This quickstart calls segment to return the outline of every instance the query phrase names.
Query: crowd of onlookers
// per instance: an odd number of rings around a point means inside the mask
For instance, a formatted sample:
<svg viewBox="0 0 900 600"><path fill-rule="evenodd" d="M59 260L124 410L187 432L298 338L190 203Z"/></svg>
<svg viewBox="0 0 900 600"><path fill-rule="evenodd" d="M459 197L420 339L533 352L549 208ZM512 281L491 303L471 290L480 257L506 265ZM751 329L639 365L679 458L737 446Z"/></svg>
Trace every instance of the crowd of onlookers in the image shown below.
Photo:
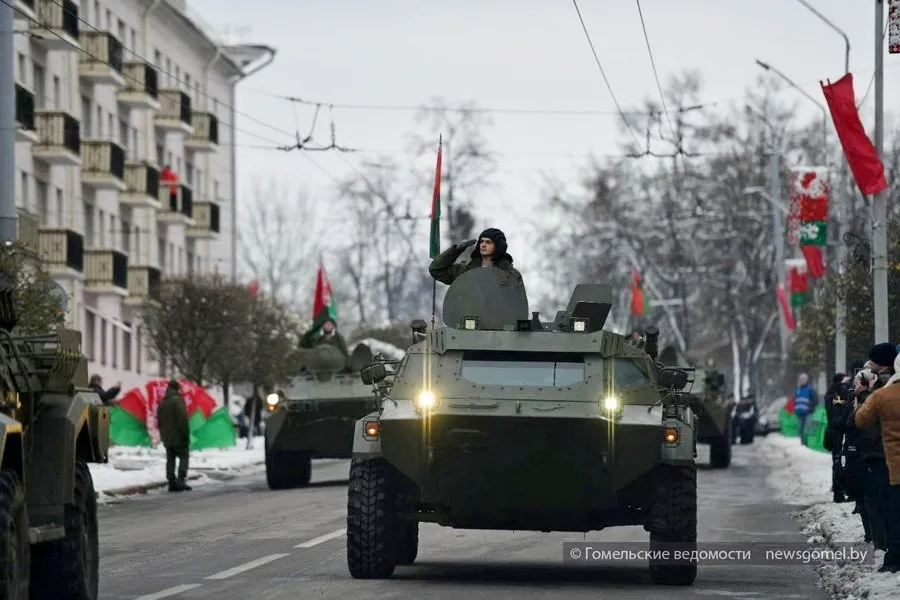
<svg viewBox="0 0 900 600"><path fill-rule="evenodd" d="M900 384L900 347L885 342L872 346L866 359L854 364L850 373L835 374L824 396L827 424L824 440L825 449L832 454L832 488L834 502L855 502L853 514L859 514L865 533L865 539L877 549L886 551L880 572L900 572ZM801 443L807 445L806 431L818 402L818 395L806 374L801 374L795 394L793 411L797 419Z"/></svg>

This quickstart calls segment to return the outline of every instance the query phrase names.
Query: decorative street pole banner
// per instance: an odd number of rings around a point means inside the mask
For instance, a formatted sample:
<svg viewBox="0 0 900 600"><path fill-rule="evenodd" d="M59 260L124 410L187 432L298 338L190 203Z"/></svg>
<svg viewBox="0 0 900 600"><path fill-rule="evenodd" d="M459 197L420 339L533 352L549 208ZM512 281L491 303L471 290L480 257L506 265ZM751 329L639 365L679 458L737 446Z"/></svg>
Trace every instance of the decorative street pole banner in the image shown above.
<svg viewBox="0 0 900 600"><path fill-rule="evenodd" d="M823 256L823 248L827 243L829 194L828 171L827 167L799 167L791 171L791 213L790 218L792 226L799 219L799 246L806 260L809 274L813 277L821 277L825 271Z"/></svg>
<svg viewBox="0 0 900 600"><path fill-rule="evenodd" d="M891 55L900 53L900 0L889 0L888 25L888 51Z"/></svg>
<svg viewBox="0 0 900 600"><path fill-rule="evenodd" d="M802 308L807 302L808 283L807 264L805 259L788 259L785 261L786 273L786 285L790 298L790 305L794 308Z"/></svg>

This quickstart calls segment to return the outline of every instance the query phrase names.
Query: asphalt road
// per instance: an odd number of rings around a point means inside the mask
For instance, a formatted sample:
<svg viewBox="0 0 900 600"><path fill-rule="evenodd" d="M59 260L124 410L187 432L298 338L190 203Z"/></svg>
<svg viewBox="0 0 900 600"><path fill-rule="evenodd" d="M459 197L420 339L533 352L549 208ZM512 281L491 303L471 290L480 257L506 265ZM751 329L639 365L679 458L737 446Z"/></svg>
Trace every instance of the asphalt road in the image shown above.
<svg viewBox="0 0 900 600"><path fill-rule="evenodd" d="M757 566L749 565L701 566L695 585L689 589L651 585L645 563L609 563L585 568L562 564L562 541L583 541L581 534L465 531L421 524L419 557L414 566L398 567L391 580L359 581L349 577L345 555L346 483L349 461L324 461L314 466L313 483L309 489L270 492L262 475L247 476L180 494L159 493L100 507L101 557L101 598L111 600L155 600L164 598L202 600L277 600L358 598L367 600L414 599L471 600L478 598L529 600L548 598L656 598L805 599L827 598L811 566ZM736 447L732 468L722 471L702 469L699 475L699 541L728 541L802 542L805 538L788 512L797 508L779 504L765 485L766 468L753 460L753 447ZM646 541L648 534L640 528L628 527L587 534L588 541Z"/></svg>

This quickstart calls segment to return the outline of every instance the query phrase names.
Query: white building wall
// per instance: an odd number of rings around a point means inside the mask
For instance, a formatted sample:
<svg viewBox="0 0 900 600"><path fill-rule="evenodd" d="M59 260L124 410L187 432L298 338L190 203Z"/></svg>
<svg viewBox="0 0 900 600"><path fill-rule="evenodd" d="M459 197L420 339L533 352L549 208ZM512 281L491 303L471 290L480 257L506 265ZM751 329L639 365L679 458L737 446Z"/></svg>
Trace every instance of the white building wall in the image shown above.
<svg viewBox="0 0 900 600"><path fill-rule="evenodd" d="M184 225L158 222L155 209L139 209L119 204L119 192L82 186L80 166L49 165L33 157L31 142L16 142L16 200L19 207L40 216L42 228L68 228L85 235L85 248L117 249L128 254L129 264L161 268L163 277L216 272L230 277L233 253L231 223L235 195L231 189L233 128L229 106L237 68L224 57L209 65L217 50L175 13L176 9L163 0L148 20L145 39L140 16L150 0L80 0L80 31L109 31L125 46L124 62L143 60L158 67L159 88L179 88L191 95L192 109L211 112L219 118L219 149L213 153L186 152L181 133L160 134L154 124L154 110L129 109L117 102L115 85L89 83L78 75L79 51L48 50L25 35L15 35L15 81L35 93L35 109L63 109L80 121L82 141L94 139L114 140L126 147L126 160L171 165L182 181L192 186L194 202L212 200L220 205L220 234L216 240L187 239ZM89 360L89 373L102 375L106 388L120 381L126 390L160 376L160 368L149 359L146 336L141 331L138 310L128 306L120 295L85 293L82 277L68 276L56 278L69 295L69 326L82 331L83 349ZM28 29L30 22L17 13L17 29Z"/></svg>

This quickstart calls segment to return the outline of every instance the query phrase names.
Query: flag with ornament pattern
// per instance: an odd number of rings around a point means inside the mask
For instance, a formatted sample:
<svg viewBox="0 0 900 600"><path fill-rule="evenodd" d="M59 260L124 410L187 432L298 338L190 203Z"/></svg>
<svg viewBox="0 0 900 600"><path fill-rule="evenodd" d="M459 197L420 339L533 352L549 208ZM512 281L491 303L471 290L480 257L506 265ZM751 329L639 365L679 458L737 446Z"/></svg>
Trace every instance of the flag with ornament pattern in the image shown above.
<svg viewBox="0 0 900 600"><path fill-rule="evenodd" d="M433 259L440 253L440 244L441 240L440 229L441 203L440 195L442 168L442 134L439 138L439 147L437 155L430 220L430 252L429 257Z"/></svg>
<svg viewBox="0 0 900 600"><path fill-rule="evenodd" d="M313 332L317 332L321 328L325 321L330 320L337 322L337 312L336 301L332 293L332 289L325 270L324 264L320 261L317 277L314 300L313 311L313 323L312 328Z"/></svg>
<svg viewBox="0 0 900 600"><path fill-rule="evenodd" d="M790 305L794 308L799 308L804 307L807 301L808 283L808 276L806 259L789 259L785 261L787 285L790 295Z"/></svg>
<svg viewBox="0 0 900 600"><path fill-rule="evenodd" d="M828 169L823 167L802 167L793 169L791 180L791 193L799 202L799 245L807 264L809 275L817 278L822 276L825 271L823 252L828 236L828 214L829 196Z"/></svg>

